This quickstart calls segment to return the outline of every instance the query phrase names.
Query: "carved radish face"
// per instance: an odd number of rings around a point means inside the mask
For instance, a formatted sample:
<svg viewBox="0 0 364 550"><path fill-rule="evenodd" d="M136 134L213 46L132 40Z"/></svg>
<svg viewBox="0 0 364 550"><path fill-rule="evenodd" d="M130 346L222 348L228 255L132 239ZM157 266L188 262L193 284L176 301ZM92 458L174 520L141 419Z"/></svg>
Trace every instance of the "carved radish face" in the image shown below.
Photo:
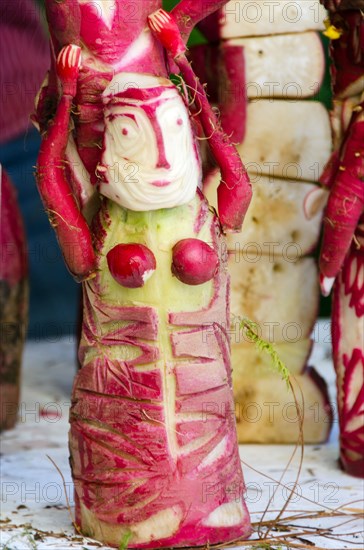
<svg viewBox="0 0 364 550"><path fill-rule="evenodd" d="M155 210L161 208L169 208L188 203L194 196L201 177L200 163L187 109L176 88L168 80L145 75L129 75L129 83L124 84L127 77L124 73L114 79L104 94L105 110L105 130L102 163L99 169L104 181L100 186L100 192L122 206L136 211Z"/></svg>

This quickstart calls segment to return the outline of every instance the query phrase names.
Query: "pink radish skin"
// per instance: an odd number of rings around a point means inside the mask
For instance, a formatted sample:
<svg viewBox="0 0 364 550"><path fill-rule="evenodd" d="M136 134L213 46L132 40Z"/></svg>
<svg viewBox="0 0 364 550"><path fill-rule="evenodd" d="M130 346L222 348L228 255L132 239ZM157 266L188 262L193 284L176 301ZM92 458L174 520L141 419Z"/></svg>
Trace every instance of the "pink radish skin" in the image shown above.
<svg viewBox="0 0 364 550"><path fill-rule="evenodd" d="M204 44L191 47L188 51L188 59L190 60L195 71L201 81L206 84L206 88L209 100L212 103L218 103L219 99L219 94L218 83L216 76L219 65L220 47L217 45Z"/></svg>
<svg viewBox="0 0 364 550"><path fill-rule="evenodd" d="M363 104L360 104L359 112L355 112L341 150L339 168L335 176L335 180L332 186L326 209L324 223L324 233L320 261L320 268L322 276L330 278L336 277L343 263L345 257L350 247L356 227L364 209L364 125Z"/></svg>
<svg viewBox="0 0 364 550"><path fill-rule="evenodd" d="M37 178L38 188L44 204L56 233L67 265L72 275L78 280L83 280L94 275L96 263L90 231L86 221L83 217L71 192L69 184L65 176L63 160L68 139L70 116L72 105L72 95L63 94L60 100L54 120L42 142L37 165ZM69 74L64 67L63 72L65 88L69 93L75 91L74 83L77 78L76 66L79 62L79 49L75 54L75 66L71 65ZM77 46L71 46L64 52L68 57L68 63L73 50Z"/></svg>
<svg viewBox="0 0 364 550"><path fill-rule="evenodd" d="M363 418L364 386L362 382L364 367L364 357L362 343L362 333L364 310L364 258L363 249L357 250L354 244L345 260L342 270L335 282L333 294L332 326L333 356L337 377L338 405L340 428L340 462L345 471L356 477L364 477L364 429ZM350 333L358 333L357 348L350 340Z"/></svg>
<svg viewBox="0 0 364 550"><path fill-rule="evenodd" d="M218 269L219 261L216 252L206 243L198 239L189 238L179 241L174 247L172 253L173 257L172 262L172 273L183 283L191 285L200 285L212 279Z"/></svg>
<svg viewBox="0 0 364 550"><path fill-rule="evenodd" d="M252 191L249 178L236 149L222 129L206 97L205 90L193 72L185 56L179 56L175 61L188 85L197 92L195 102L203 129L214 157L221 171L221 182L217 190L218 213L223 230L229 232L239 232L252 197Z"/></svg>
<svg viewBox="0 0 364 550"><path fill-rule="evenodd" d="M320 183L324 186L328 188L332 187L334 183L336 175L339 169L340 164L339 151L334 151L325 167L323 172L320 177Z"/></svg>
<svg viewBox="0 0 364 550"><path fill-rule="evenodd" d="M227 87L227 98L221 98L221 105L220 109L221 115L221 123L224 130L231 138L233 143L242 143L245 139L247 119L247 107L248 103L247 98L246 88L244 48L225 44L222 49L222 64L225 70L224 81Z"/></svg>
<svg viewBox="0 0 364 550"><path fill-rule="evenodd" d="M0 341L0 431L14 427L17 419L19 408L20 380L22 353L26 332L28 308L28 283L27 278L28 270L27 251L25 233L15 191L10 180L0 165L1 176L0 189L0 289L1 302L0 309L0 325L2 329L2 337Z"/></svg>
<svg viewBox="0 0 364 550"><path fill-rule="evenodd" d="M50 34L57 53L67 44L74 44L79 45L80 41L81 23L81 14L79 0L63 0L60 2L54 2L54 0L46 0L45 4L47 20L49 23Z"/></svg>
<svg viewBox="0 0 364 550"><path fill-rule="evenodd" d="M45 5L47 20L49 23L49 31L51 39L51 67L47 77L47 82L42 86L36 106L36 112L32 117L35 123L39 126L42 133L46 130L50 120L54 117L57 104L58 93L56 61L57 56L63 46L70 44L80 45L80 34L81 18L78 0L63 0L60 2L54 2L54 0L46 0Z"/></svg>
<svg viewBox="0 0 364 550"><path fill-rule="evenodd" d="M0 165L1 177L1 186L0 190L1 206L0 247L0 280L5 281L11 285L16 285L27 275L28 266L25 234L20 211L17 202L16 193L6 173Z"/></svg>
<svg viewBox="0 0 364 550"><path fill-rule="evenodd" d="M146 246L135 243L121 244L117 245L108 252L107 257L107 262L111 273L115 280L121 285L128 288L141 288L150 277L156 269L156 261L154 255Z"/></svg>

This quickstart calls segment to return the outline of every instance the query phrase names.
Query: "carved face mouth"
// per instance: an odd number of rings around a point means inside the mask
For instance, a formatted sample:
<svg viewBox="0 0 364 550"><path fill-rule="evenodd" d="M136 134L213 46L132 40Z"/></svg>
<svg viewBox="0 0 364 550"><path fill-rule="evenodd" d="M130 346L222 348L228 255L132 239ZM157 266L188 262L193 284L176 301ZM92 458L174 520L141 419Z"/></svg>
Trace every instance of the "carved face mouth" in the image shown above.
<svg viewBox="0 0 364 550"><path fill-rule="evenodd" d="M156 181L152 182L152 185L156 187L165 187L169 185L172 182L164 180L158 180L160 181Z"/></svg>

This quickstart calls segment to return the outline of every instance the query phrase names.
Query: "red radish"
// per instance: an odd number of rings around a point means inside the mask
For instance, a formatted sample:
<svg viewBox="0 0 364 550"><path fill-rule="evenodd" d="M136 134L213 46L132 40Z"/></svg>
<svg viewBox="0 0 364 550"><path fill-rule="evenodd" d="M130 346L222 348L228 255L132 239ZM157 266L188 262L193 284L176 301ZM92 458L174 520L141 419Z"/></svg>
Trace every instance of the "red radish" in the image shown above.
<svg viewBox="0 0 364 550"><path fill-rule="evenodd" d="M76 95L77 87L77 80L79 71L81 64L81 48L75 45L71 45L62 49L57 60L57 73L62 83L63 95L69 95L73 97Z"/></svg>
<svg viewBox="0 0 364 550"><path fill-rule="evenodd" d="M349 249L354 235L355 229L364 210L364 121L364 102L358 106L359 110L354 113L342 147L337 169L332 186L325 213L324 224L324 234L320 259L320 269L323 276L329 278L336 277L343 263L345 257Z"/></svg>
<svg viewBox="0 0 364 550"><path fill-rule="evenodd" d="M37 176L38 188L51 223L55 229L67 266L76 279L83 280L93 276L95 269L95 257L90 230L71 191L70 185L66 178L63 163L59 161L65 154L68 140L69 122L72 105L72 93L77 90L71 81L76 81L80 59L78 46L67 46L61 54L58 65L62 65L59 76L65 79L65 91L60 100L55 118L42 142L38 159Z"/></svg>
<svg viewBox="0 0 364 550"><path fill-rule="evenodd" d="M364 398L364 359L363 336L364 298L364 260L363 247L358 250L353 243L350 251L345 260L341 271L335 281L333 293L332 324L333 358L337 376L338 407L340 430L340 461L343 468L352 475L358 477L364 477L364 412L363 408Z"/></svg>
<svg viewBox="0 0 364 550"><path fill-rule="evenodd" d="M177 23L174 18L169 13L162 9L158 10L148 17L149 26L154 33L158 35L160 41L164 48L168 49L173 58L185 52L187 48L179 32Z"/></svg>
<svg viewBox="0 0 364 550"><path fill-rule="evenodd" d="M1 175L0 194L1 217L0 234L0 324L1 329L0 350L0 400L1 404L0 419L0 430L12 428L16 422L19 402L22 352L26 333L28 306L27 254L25 234L20 212L17 202L15 190L5 172L0 166Z"/></svg>
<svg viewBox="0 0 364 550"><path fill-rule="evenodd" d="M247 112L248 101L247 101L244 48L234 46L227 43L221 49L222 65L225 69L226 88L224 88L226 97L220 97L221 105L220 109L222 126L231 138L235 144L243 142L246 134ZM242 76L237 83L237 75Z"/></svg>
<svg viewBox="0 0 364 550"><path fill-rule="evenodd" d="M77 135L78 151L92 181L96 186L95 170L100 160L100 151L102 144L102 129L103 121L101 95L115 73L122 71L128 73L145 73L168 77L170 71L165 62L165 58L159 43L151 39L146 27L146 17L160 8L163 0L145 0L136 3L135 0L115 0L110 9L110 3L101 1L65 0L58 2L47 0L45 2L52 44L53 59L48 81L41 95L35 118L41 128L46 126L46 117L53 117L57 93L55 67L55 61L63 46L70 44L83 45L88 54L82 59L81 77L78 84L77 105L78 116L74 120ZM226 3L226 0L211 0L206 4L206 0L181 0L172 11L183 38L186 43L194 25ZM126 55L127 51L133 51L133 55Z"/></svg>
<svg viewBox="0 0 364 550"><path fill-rule="evenodd" d="M354 96L364 91L364 25L362 0L322 0L330 12L330 26L327 34L333 38L331 45L333 88L336 98L347 98L341 104L340 125L336 112L333 117L336 136L336 149L332 156L332 161L325 174L323 183L331 187L327 206L320 262L320 281L323 294L328 295L333 285L332 325L333 359L337 377L338 412L340 427L340 462L343 468L353 476L364 477L364 430L363 426L364 380L364 248L363 231L364 209L364 101Z"/></svg>
<svg viewBox="0 0 364 550"><path fill-rule="evenodd" d="M197 285L202 284L212 279L216 273L219 264L219 260L217 255L213 248L206 243L198 239L189 238L179 241L173 248L172 273L183 283L191 285Z"/></svg>
<svg viewBox="0 0 364 550"><path fill-rule="evenodd" d="M128 288L141 288L152 275L156 268L156 263L155 256L149 248L141 244L135 243L118 244L107 253L107 262L111 273L115 280L121 285Z"/></svg>
<svg viewBox="0 0 364 550"><path fill-rule="evenodd" d="M214 112L207 99L206 91L193 71L186 57L182 51L174 56L175 50L167 46L184 79L194 94L194 99L200 121L214 157L221 170L221 182L217 191L218 213L224 231L240 231L252 194L249 178L235 147L224 132ZM153 26L153 15L147 19L154 34L164 45L168 44L168 32L165 37L164 28ZM170 15L168 21L168 29L174 23ZM162 9L158 14L165 13Z"/></svg>
<svg viewBox="0 0 364 550"><path fill-rule="evenodd" d="M219 89L218 82L216 78L216 74L219 69L220 64L219 62L219 58L221 51L219 46L212 45L201 44L192 47L187 51L188 59L190 60L195 71L199 76L201 82L205 83L208 93L209 101L215 105L219 99Z"/></svg>
<svg viewBox="0 0 364 550"><path fill-rule="evenodd" d="M75 487L76 521L82 531L113 547L145 548L205 546L250 536L250 523L243 496L244 488L233 415L229 413L234 407L231 384L229 329L229 287L221 224L200 191L201 174L198 147L189 118L199 116L209 132L211 110L203 93L189 113L186 100L168 78L173 61L147 26L147 17L161 7L161 0L115 0L111 11L106 1L63 0L59 3L47 0L54 66L40 94L36 119L44 135L38 166L39 188L46 206L57 221L55 228L67 263L74 276L83 280L83 321L79 357L82 365L74 384L70 417L70 455ZM234 229L239 228L250 194L244 169L227 137L217 130L212 147L233 190L227 189L221 209L223 226ZM200 240L219 260L205 285L183 285L171 272L172 248L185 238ZM159 11L156 31L166 29L175 54L182 50L192 26L219 6L223 1L183 0L175 7L176 25L170 25L170 17ZM206 393L213 409L204 411ZM73 255L66 249L69 241L74 244ZM81 67L75 54L81 46ZM94 199L101 197L94 215Z"/></svg>
<svg viewBox="0 0 364 550"><path fill-rule="evenodd" d="M320 182L323 187L331 188L340 165L340 160L339 155L337 150L334 150L331 155L320 177Z"/></svg>

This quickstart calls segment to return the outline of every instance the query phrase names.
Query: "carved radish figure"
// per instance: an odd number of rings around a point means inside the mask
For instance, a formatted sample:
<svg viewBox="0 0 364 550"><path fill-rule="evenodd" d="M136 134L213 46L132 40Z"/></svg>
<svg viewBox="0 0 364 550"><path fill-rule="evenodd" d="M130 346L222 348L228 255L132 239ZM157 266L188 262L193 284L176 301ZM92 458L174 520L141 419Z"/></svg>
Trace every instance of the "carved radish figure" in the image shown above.
<svg viewBox="0 0 364 550"><path fill-rule="evenodd" d="M47 82L39 96L37 120L45 133L38 164L39 189L71 272L83 282L84 309L82 334L79 355L82 366L75 380L72 399L70 441L71 463L75 485L76 521L83 532L117 548L126 539L129 547L147 548L200 545L227 541L250 535L250 524L243 497L244 486L236 438L230 367L229 320L229 283L224 252L222 229L239 231L251 194L249 179L233 147L219 127L202 89L185 59L186 17L194 24L206 13L201 2L182 1L177 7L175 17L161 10L150 17L151 34L146 17L159 6L159 2L141 2L134 33L120 23L116 28L106 4L112 4L118 14L130 2L78 2L48 3L48 17L55 22L52 32L53 46L58 56L55 65L62 91L53 120L47 120L45 107L53 90ZM165 53L159 39L190 85L196 89L196 111L205 132L214 126L213 152L221 162L223 179L219 193L220 222L200 191L201 177L200 159L185 99L166 77ZM71 37L56 24L69 6L80 16L78 30ZM92 28L85 15L97 3L103 15ZM70 37L74 43L57 50ZM224 2L211 2L214 10ZM99 207L90 200L99 196ZM190 258L201 258L200 264Z"/></svg>
<svg viewBox="0 0 364 550"><path fill-rule="evenodd" d="M331 43L333 92L335 97L332 118L336 147L321 182L329 187L330 193L324 219L324 232L320 260L321 286L323 294L328 295L333 285L332 328L333 356L337 377L338 408L340 427L340 463L349 474L360 477L364 476L364 248L364 31L363 0L321 0L331 15L327 33L333 39Z"/></svg>

